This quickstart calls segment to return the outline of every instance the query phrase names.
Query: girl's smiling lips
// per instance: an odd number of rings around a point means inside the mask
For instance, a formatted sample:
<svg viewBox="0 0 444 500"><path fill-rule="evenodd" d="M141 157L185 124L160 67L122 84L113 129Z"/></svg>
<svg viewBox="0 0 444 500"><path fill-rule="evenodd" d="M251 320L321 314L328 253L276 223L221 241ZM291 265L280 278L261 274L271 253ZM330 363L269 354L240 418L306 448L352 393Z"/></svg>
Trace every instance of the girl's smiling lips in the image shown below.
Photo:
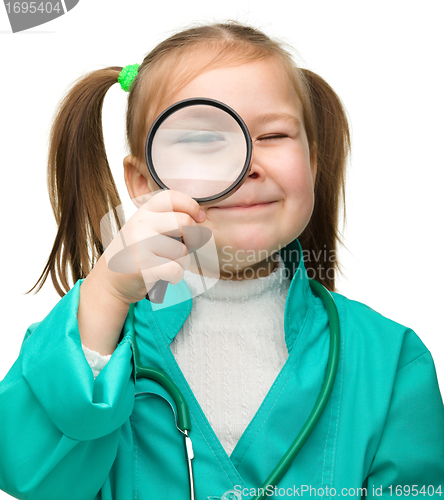
<svg viewBox="0 0 444 500"><path fill-rule="evenodd" d="M224 210L242 210L244 211L249 210L253 210L262 208L273 205L275 202L273 201L271 202L256 203L250 204L245 204L233 205L216 207L208 207L210 208Z"/></svg>

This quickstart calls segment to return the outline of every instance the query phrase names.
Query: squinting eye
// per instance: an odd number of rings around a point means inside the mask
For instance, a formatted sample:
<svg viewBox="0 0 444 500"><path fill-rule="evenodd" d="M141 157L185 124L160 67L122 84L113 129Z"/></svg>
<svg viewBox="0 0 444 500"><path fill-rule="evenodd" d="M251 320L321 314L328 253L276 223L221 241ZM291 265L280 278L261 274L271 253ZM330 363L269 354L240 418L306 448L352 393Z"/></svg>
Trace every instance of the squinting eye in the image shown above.
<svg viewBox="0 0 444 500"><path fill-rule="evenodd" d="M275 135L262 137L257 140L263 141L276 139L285 138L289 136L281 134L277 134Z"/></svg>

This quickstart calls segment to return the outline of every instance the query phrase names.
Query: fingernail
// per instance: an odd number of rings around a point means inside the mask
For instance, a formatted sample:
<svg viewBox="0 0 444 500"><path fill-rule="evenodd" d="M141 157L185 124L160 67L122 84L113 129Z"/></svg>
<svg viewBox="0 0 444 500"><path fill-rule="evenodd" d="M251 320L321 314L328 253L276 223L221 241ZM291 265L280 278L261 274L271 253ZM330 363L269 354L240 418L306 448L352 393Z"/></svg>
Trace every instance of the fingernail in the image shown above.
<svg viewBox="0 0 444 500"><path fill-rule="evenodd" d="M205 219L206 216L204 211L202 210L200 210L199 215L199 217L198 217L200 221L206 220Z"/></svg>

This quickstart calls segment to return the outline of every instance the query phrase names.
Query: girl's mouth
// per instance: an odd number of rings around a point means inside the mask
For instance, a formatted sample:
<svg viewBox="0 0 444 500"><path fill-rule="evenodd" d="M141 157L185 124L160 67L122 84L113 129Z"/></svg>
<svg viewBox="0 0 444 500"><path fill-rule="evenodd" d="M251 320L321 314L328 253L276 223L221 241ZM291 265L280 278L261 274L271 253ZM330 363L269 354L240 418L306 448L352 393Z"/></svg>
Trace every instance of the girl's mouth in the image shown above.
<svg viewBox="0 0 444 500"><path fill-rule="evenodd" d="M211 208L220 210L229 211L253 211L262 209L268 207L272 206L275 202L268 202L270 203L265 203L250 205L243 205L228 207L211 207Z"/></svg>

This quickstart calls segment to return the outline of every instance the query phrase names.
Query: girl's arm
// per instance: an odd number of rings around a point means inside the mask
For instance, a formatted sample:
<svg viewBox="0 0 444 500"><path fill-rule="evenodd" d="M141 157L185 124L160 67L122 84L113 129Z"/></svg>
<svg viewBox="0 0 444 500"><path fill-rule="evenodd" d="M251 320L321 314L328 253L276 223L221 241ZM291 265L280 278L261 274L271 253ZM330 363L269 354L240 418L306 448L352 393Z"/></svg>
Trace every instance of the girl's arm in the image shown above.
<svg viewBox="0 0 444 500"><path fill-rule="evenodd" d="M106 277L109 271L102 268L107 265L103 255L86 279L82 283L80 290L80 298L77 316L79 331L83 345L91 350L106 356L113 353L117 345L120 334L129 310L129 303L124 301L109 291L109 289L106 285Z"/></svg>
<svg viewBox="0 0 444 500"><path fill-rule="evenodd" d="M397 373L390 406L382 435L366 481L368 498L383 498L416 497L424 499L444 497L444 407L438 384L434 363L431 354L427 351L401 368Z"/></svg>
<svg viewBox="0 0 444 500"><path fill-rule="evenodd" d="M126 322L123 329L123 337L108 363L95 380L83 353L77 323L80 284L80 280L69 293L63 297L44 320L28 329L19 357L0 385L0 488L16 498L55 500L62 498L69 500L94 498L106 480L117 453L122 426L127 424L134 404L134 382L131 375L133 368L131 343L132 325Z"/></svg>

